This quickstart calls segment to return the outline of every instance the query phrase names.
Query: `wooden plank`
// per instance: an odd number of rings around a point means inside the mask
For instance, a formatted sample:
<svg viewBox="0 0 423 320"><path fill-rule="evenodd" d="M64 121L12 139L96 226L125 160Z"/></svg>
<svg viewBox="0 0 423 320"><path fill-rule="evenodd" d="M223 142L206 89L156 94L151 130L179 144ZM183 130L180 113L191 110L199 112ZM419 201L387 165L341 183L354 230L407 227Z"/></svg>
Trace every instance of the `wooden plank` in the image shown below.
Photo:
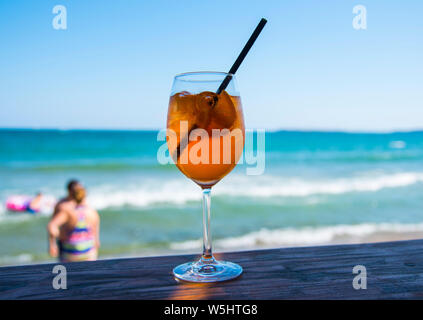
<svg viewBox="0 0 423 320"><path fill-rule="evenodd" d="M216 256L242 264L245 273L238 279L224 283L202 284L178 283L172 276L171 271L175 265L195 259L195 256L172 256L103 260L93 262L67 263L67 290L55 290L52 286L54 264L35 265L0 268L0 299L423 299L423 240L413 240L382 243L277 249L227 253ZM367 290L355 290L351 284L355 276L351 271L355 265L364 265L367 270Z"/></svg>

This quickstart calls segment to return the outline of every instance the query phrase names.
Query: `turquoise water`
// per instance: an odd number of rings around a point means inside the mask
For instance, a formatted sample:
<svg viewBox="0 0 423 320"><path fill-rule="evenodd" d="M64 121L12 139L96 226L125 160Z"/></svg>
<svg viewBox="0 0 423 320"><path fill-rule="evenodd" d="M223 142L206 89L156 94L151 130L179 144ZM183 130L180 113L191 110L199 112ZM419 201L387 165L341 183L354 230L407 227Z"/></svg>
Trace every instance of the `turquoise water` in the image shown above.
<svg viewBox="0 0 423 320"><path fill-rule="evenodd" d="M380 134L358 134L319 132L272 132L266 134L266 167L263 175L251 176L246 174L247 164L240 165L213 189L212 218L213 237L218 250L247 249L264 246L307 245L336 242L360 241L366 237L381 235L388 238L396 235L423 231L423 132ZM173 252L199 252L201 232L201 193L199 188L180 173L174 165L159 165L156 155L161 142L157 140L157 131L74 131L42 130L0 130L0 244L0 265L22 263L31 263L48 260L45 230L52 204L46 204L41 213L34 215L10 213L3 208L7 197L16 194L32 194L42 190L51 201L65 195L64 185L71 178L78 178L87 186L91 205L98 209L101 217L101 257L158 254Z"/></svg>

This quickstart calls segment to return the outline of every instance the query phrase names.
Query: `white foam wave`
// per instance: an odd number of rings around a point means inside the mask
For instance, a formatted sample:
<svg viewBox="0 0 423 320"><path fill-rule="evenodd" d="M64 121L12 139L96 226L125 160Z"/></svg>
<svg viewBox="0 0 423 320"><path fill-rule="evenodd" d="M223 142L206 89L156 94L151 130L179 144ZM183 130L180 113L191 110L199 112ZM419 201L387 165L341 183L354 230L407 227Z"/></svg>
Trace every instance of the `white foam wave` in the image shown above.
<svg viewBox="0 0 423 320"><path fill-rule="evenodd" d="M123 189L119 189L114 186L104 186L93 189L90 193L88 199L91 205L99 210L109 208L125 206L144 207L154 204L161 203L184 204L189 201L199 200L201 198L201 194L196 186L188 183L184 180L176 180L172 181L168 181L158 185L155 183L145 183L141 185L136 185L128 186Z"/></svg>
<svg viewBox="0 0 423 320"><path fill-rule="evenodd" d="M27 253L22 253L24 254L21 254L13 256L4 256L0 257L0 266L13 265L18 265L27 264L33 261L33 257L31 254Z"/></svg>
<svg viewBox="0 0 423 320"><path fill-rule="evenodd" d="M298 179L269 178L268 181L263 181L262 183L253 185L249 184L242 186L242 188L227 188L224 192L225 194L242 195L250 195L260 197L282 196L301 197L319 194L341 194L351 192L374 192L386 188L396 188L411 185L419 182L423 182L423 173L416 173L410 172L408 173L400 173L380 175L373 175L347 178L343 178L328 180L320 180L310 181Z"/></svg>
<svg viewBox="0 0 423 320"><path fill-rule="evenodd" d="M395 140L397 141L392 141L389 143L389 147L395 149L404 149L406 147L406 143L404 141L400 140Z"/></svg>
<svg viewBox="0 0 423 320"><path fill-rule="evenodd" d="M349 225L340 225L324 227L307 227L299 229L290 228L273 230L263 229L240 236L221 239L214 241L216 247L224 249L264 247L273 247L303 245L308 245L327 244L335 242L347 242L356 241L374 235L389 234L392 238L392 234L417 233L423 233L423 223L413 224L386 223L376 224L369 224ZM170 248L176 250L191 250L201 248L201 239L174 243L170 244Z"/></svg>
<svg viewBox="0 0 423 320"><path fill-rule="evenodd" d="M234 174L228 179L214 187L213 194L219 196L267 198L274 197L308 197L304 204L311 204L320 202L315 196L324 195L335 195L353 192L375 192L387 188L397 188L409 186L423 181L423 172L403 172L394 174L369 173L358 176L343 178L310 179L263 175L258 177L243 176ZM119 186L119 184L94 186L90 189L88 199L91 205L100 210L108 208L127 206L138 207L147 207L152 205L168 203L175 205L183 205L191 201L200 201L201 193L196 185L182 178L166 180L159 179L142 181L138 184ZM55 199L52 197L37 216L43 216L50 215L54 207ZM13 215L6 212L4 203L0 203L0 221Z"/></svg>
<svg viewBox="0 0 423 320"><path fill-rule="evenodd" d="M216 195L221 195L239 197L306 197L318 195L335 195L353 192L375 192L387 188L397 188L412 185L423 181L423 173L415 172L405 172L390 174L370 174L363 176L345 178L308 180L297 178L289 178L281 176L264 176L258 177L232 176L230 180L216 186L212 192ZM101 186L90 190L89 200L92 205L100 210L105 208L126 206L143 207L160 203L184 204L190 201L200 200L201 196L197 186L182 178L177 180L157 181L145 182L139 185L126 186L122 189L115 186Z"/></svg>

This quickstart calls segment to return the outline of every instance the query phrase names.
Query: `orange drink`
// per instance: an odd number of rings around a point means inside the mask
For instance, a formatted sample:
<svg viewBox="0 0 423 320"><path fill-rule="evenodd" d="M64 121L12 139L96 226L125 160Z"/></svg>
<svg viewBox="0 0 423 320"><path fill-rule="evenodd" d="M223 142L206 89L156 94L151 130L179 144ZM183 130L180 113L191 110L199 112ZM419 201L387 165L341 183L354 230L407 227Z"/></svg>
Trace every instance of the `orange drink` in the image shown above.
<svg viewBox="0 0 423 320"><path fill-rule="evenodd" d="M176 137L172 139L168 137L168 149L180 171L203 188L208 188L214 185L232 170L240 159L244 145L245 129L240 97L229 95L225 90L218 95L209 91L205 91L198 94L191 94L185 91L171 95L168 109L167 128L175 133Z"/></svg>

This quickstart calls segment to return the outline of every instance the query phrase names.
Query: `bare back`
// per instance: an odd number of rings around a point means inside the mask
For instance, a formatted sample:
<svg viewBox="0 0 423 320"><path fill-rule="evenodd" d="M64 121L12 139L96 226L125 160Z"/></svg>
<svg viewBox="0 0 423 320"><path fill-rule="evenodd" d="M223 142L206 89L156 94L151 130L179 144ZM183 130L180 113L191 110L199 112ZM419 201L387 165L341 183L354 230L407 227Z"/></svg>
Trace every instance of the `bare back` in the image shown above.
<svg viewBox="0 0 423 320"><path fill-rule="evenodd" d="M62 199L56 206L53 216L59 212L65 212L67 216L67 221L61 226L60 231L59 240L66 240L67 235L75 228L78 222L79 216L78 210L76 210L77 206L74 200ZM95 210L88 205L83 202L81 205L84 211L85 217L88 227L94 230L98 227L99 221L99 216L96 210Z"/></svg>

